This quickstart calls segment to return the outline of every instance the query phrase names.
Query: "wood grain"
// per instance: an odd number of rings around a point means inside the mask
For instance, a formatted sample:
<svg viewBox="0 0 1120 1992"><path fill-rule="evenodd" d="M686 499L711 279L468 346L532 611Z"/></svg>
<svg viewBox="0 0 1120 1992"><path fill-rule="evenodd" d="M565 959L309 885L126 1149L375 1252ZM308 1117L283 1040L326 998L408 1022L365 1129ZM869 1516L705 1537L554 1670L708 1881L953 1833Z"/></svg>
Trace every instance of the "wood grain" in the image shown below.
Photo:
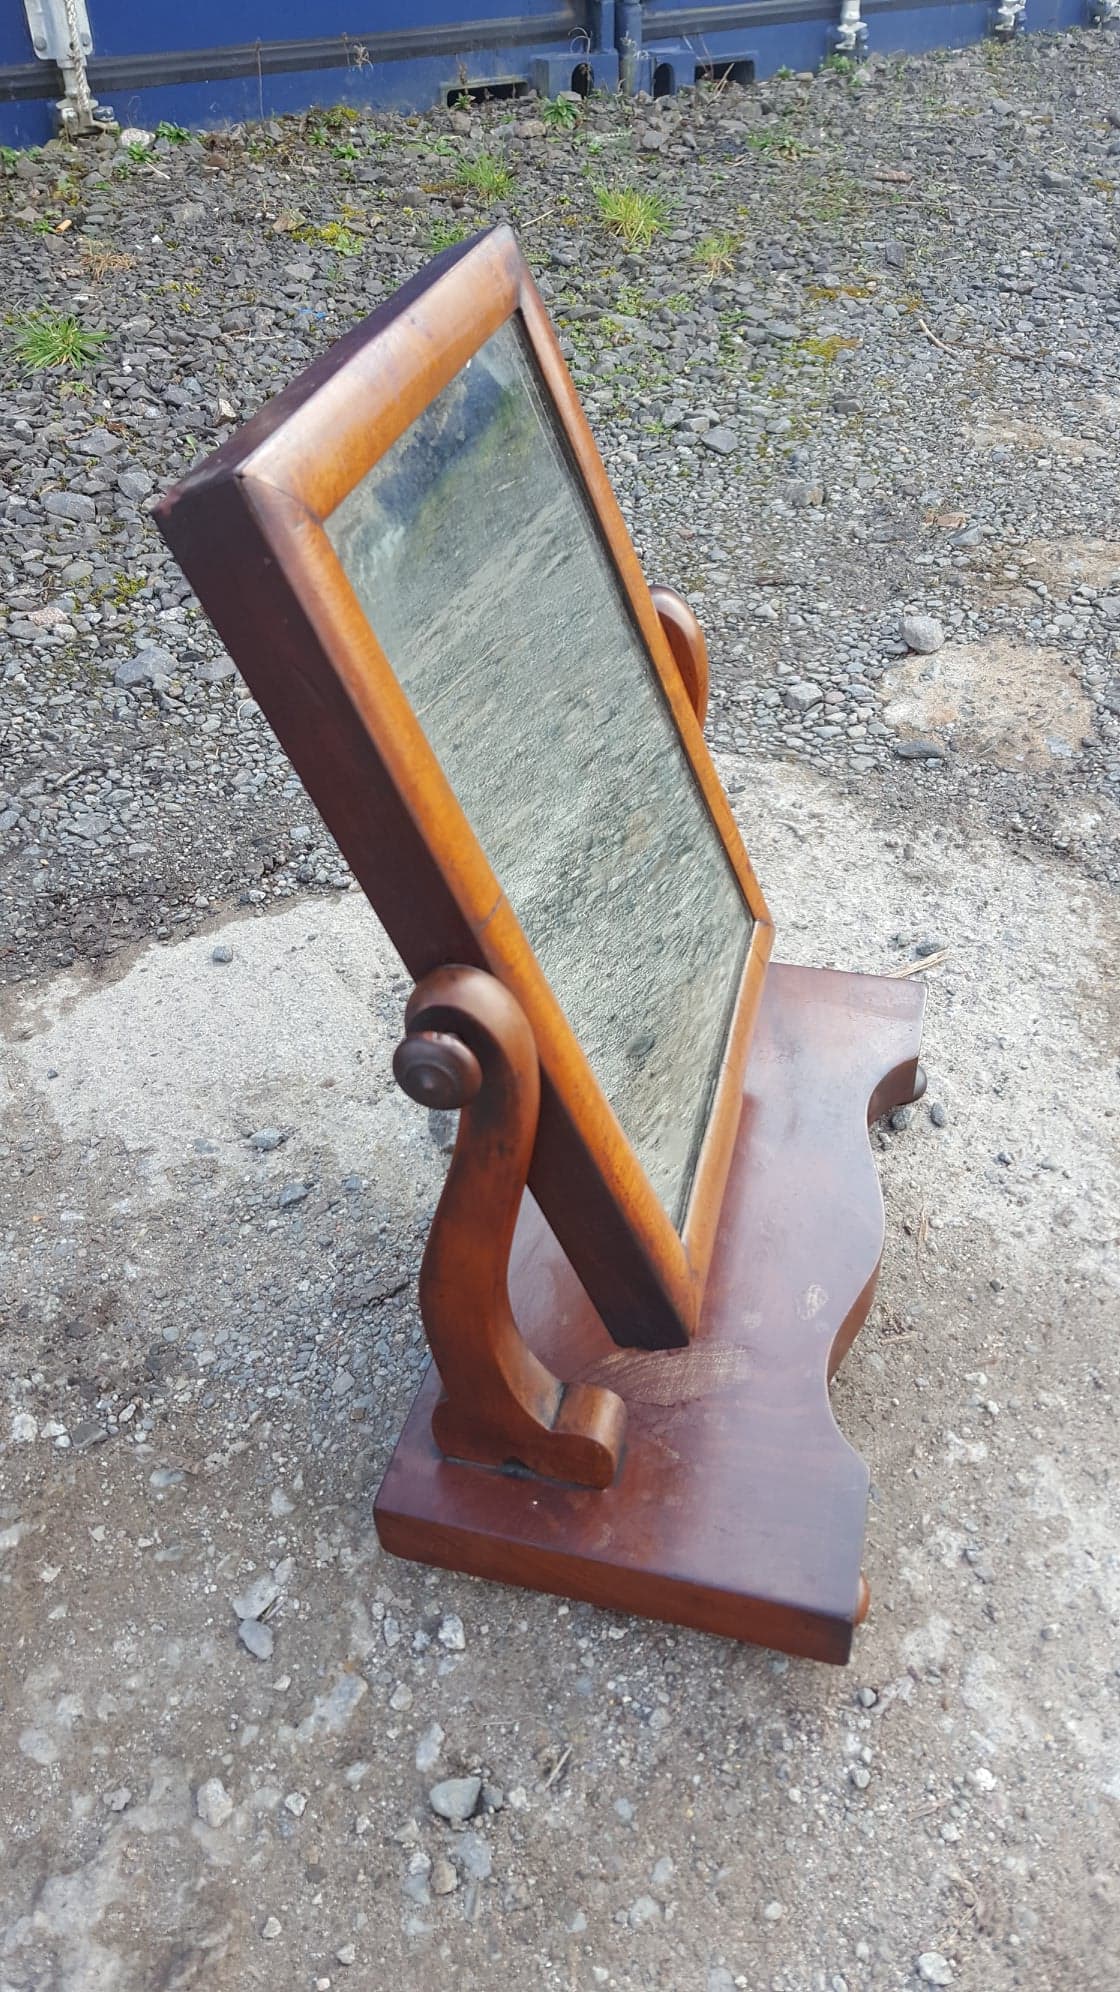
<svg viewBox="0 0 1120 1992"><path fill-rule="evenodd" d="M915 1087L924 991L915 984L780 965L767 976L698 1333L682 1354L620 1355L613 1347L538 1207L527 1199L518 1225L510 1277L514 1309L525 1338L555 1374L608 1385L627 1401L627 1442L616 1480L602 1492L552 1486L442 1460L429 1431L437 1384L423 1385L376 1501L382 1543L397 1554L827 1660L844 1662L868 1601L861 1565L869 1471L832 1419L827 1382L869 1311L884 1238L882 1202L866 1122L911 1098Z"/></svg>
<svg viewBox="0 0 1120 1992"><path fill-rule="evenodd" d="M675 590L662 583L651 588L651 597L698 723L702 730L706 718L709 690L709 663L706 641L697 618L683 597Z"/></svg>
<svg viewBox="0 0 1120 1992"><path fill-rule="evenodd" d="M432 1434L441 1451L453 1459L522 1467L540 1475L589 1487L606 1487L616 1473L626 1414L620 1397L593 1381L560 1381L529 1348L514 1321L508 1290L509 1258L533 1148L539 1101L538 1061L531 1031L515 1000L496 979L472 967L447 966L432 973L414 990L406 1011L406 1034L394 1058L394 1073L405 1091L423 1104L461 1110L454 1153L422 1263L419 1290L422 1318L443 1389L432 1415Z"/></svg>

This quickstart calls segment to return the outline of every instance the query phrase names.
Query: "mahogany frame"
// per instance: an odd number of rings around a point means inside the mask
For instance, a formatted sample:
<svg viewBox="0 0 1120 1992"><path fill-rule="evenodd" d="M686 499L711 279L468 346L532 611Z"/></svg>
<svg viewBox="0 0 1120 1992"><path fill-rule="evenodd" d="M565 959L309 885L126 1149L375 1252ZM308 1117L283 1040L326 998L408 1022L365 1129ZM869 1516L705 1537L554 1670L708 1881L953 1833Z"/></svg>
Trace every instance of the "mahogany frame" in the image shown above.
<svg viewBox="0 0 1120 1992"><path fill-rule="evenodd" d="M746 1058L772 942L770 915L702 736L702 695L697 710L644 577L546 311L511 230L503 226L447 251L313 365L159 503L156 520L415 981L451 962L488 970L510 989L530 1022L540 1058L542 1104L529 1181L534 1195L612 1337L623 1346L683 1347L696 1328L740 1116ZM661 1204L565 1018L335 554L323 522L484 342L517 313L631 614L754 923L681 1231Z"/></svg>

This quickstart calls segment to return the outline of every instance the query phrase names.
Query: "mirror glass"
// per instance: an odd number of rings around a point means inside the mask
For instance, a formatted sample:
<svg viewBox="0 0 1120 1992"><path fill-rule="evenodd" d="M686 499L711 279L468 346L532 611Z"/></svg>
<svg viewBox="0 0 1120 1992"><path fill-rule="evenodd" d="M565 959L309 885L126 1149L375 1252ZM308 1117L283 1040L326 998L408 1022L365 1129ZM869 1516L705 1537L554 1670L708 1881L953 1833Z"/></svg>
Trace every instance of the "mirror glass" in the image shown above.
<svg viewBox="0 0 1120 1992"><path fill-rule="evenodd" d="M529 346L515 319L499 330L328 517L326 530L356 595L625 1134L675 1226L683 1220L750 936L752 917L704 801Z"/></svg>

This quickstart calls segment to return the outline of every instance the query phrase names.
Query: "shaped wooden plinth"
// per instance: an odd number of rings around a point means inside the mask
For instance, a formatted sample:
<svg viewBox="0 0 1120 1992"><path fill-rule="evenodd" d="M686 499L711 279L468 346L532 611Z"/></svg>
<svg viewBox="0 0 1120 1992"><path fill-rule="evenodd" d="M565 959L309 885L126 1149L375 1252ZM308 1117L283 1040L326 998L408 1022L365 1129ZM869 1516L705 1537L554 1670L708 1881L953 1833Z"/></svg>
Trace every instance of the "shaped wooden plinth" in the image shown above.
<svg viewBox="0 0 1120 1992"><path fill-rule="evenodd" d="M697 1335L689 1349L661 1354L616 1349L530 1196L523 1202L508 1282L517 1325L540 1360L562 1380L607 1387L626 1402L626 1442L613 1484L597 1490L446 1459L431 1436L440 1385L432 1370L419 1392L374 1506L380 1541L401 1556L834 1662L845 1662L868 1596L860 1573L869 1470L834 1425L827 1384L871 1307L883 1241L883 1205L867 1134L867 1123L920 1094L919 1041L925 990L912 982L774 965L768 972L748 1068L740 1126Z"/></svg>

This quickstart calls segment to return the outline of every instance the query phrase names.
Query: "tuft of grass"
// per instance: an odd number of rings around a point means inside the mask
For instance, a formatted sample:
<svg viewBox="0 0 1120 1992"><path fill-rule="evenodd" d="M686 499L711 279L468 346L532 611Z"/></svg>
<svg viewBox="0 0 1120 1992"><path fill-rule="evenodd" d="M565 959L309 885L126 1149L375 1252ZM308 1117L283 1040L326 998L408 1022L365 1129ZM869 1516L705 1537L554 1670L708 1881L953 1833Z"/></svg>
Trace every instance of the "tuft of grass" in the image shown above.
<svg viewBox="0 0 1120 1992"><path fill-rule="evenodd" d="M430 246L433 253L437 253L466 239L467 230L459 224L437 219L432 222L430 232Z"/></svg>
<svg viewBox="0 0 1120 1992"><path fill-rule="evenodd" d="M580 124L582 116L582 107L569 99L556 98L546 101L541 107L540 114L542 121L552 130L570 132Z"/></svg>
<svg viewBox="0 0 1120 1992"><path fill-rule="evenodd" d="M840 52L832 52L824 58L820 66L823 72L836 74L847 77L852 77L856 73L857 64L853 58Z"/></svg>
<svg viewBox="0 0 1120 1992"><path fill-rule="evenodd" d="M36 312L28 315L16 330L15 347L17 355L27 370L57 369L77 371L92 361L100 347L109 336L108 332L88 330L72 316Z"/></svg>
<svg viewBox="0 0 1120 1992"><path fill-rule="evenodd" d="M0 171L7 173L14 172L17 161L21 155L17 149L6 146L0 146Z"/></svg>
<svg viewBox="0 0 1120 1992"><path fill-rule="evenodd" d="M610 231L619 236L629 249L645 248L657 233L661 232L669 218L669 207L662 196L632 187L615 188L597 187L594 191L601 218Z"/></svg>
<svg viewBox="0 0 1120 1992"><path fill-rule="evenodd" d="M693 252L693 259L707 270L712 278L732 271L741 246L741 238L730 231L717 231L700 238Z"/></svg>
<svg viewBox="0 0 1120 1992"><path fill-rule="evenodd" d="M189 130L177 124L164 120L158 123L155 130L156 138L163 139L170 143L178 145L186 142L190 136Z"/></svg>
<svg viewBox="0 0 1120 1992"><path fill-rule="evenodd" d="M458 184L482 198L489 200L505 199L513 185L513 175L502 159L493 154L481 153L476 158L461 160L456 177Z"/></svg>

